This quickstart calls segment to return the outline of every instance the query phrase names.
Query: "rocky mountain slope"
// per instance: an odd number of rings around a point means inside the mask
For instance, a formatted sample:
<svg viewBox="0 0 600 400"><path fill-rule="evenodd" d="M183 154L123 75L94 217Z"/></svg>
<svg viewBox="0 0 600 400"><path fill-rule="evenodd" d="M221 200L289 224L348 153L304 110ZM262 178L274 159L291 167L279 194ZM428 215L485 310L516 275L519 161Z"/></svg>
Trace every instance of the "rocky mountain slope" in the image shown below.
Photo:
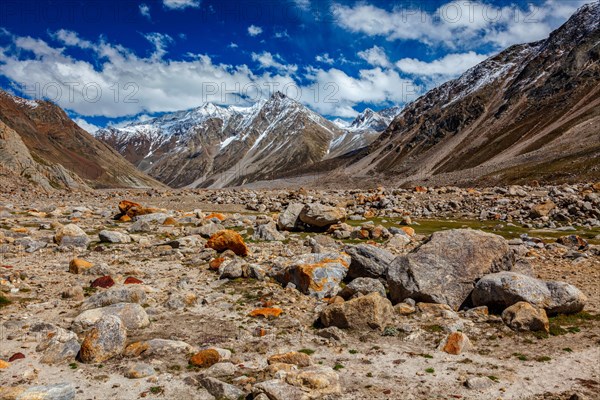
<svg viewBox="0 0 600 400"><path fill-rule="evenodd" d="M83 130L69 118L61 108L49 102L26 100L12 95L0 90L0 162L5 173L19 176L46 189L55 188L65 188L78 189L90 187L157 187L161 184L138 170L111 148Z"/></svg>
<svg viewBox="0 0 600 400"><path fill-rule="evenodd" d="M546 40L512 47L472 68L459 78L434 89L407 106L382 135L367 149L349 161L337 160L337 164L321 165L321 169L341 165L345 173L353 177L379 174L380 179L402 184L422 182L466 184L539 180L548 181L574 181L598 178L600 170L600 3L596 2L583 7Z"/></svg>
<svg viewBox="0 0 600 400"><path fill-rule="evenodd" d="M297 102L278 92L268 100L259 102L249 107L223 107L208 103L195 109L168 114L142 123L133 123L121 128L111 127L97 131L96 136L107 143L139 168L161 181L173 187L216 187L233 186L255 181L272 179L291 169L311 165L322 160L335 157L368 145L385 129L391 120L395 109L389 109L382 113L366 110L351 123L331 122Z"/></svg>

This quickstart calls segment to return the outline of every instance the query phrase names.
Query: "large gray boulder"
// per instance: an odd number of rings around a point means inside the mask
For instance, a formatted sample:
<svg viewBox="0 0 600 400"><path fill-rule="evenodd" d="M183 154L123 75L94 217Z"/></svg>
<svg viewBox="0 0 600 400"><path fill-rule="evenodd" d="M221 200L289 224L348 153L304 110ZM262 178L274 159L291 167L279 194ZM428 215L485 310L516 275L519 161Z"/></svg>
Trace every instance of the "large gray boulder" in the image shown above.
<svg viewBox="0 0 600 400"><path fill-rule="evenodd" d="M262 224L257 226L253 235L253 240L276 241L280 241L285 240L285 236L280 232L277 229L276 223L273 221L268 222L270 223Z"/></svg>
<svg viewBox="0 0 600 400"><path fill-rule="evenodd" d="M95 324L87 333L81 346L79 357L82 362L87 363L99 363L121 354L125 348L127 337L127 331L124 324L119 317L112 315L106 315Z"/></svg>
<svg viewBox="0 0 600 400"><path fill-rule="evenodd" d="M120 318L127 329L137 329L145 327L150 324L149 318L143 307L135 303L118 303L109 306L85 311L76 317L73 321L72 326L72 330L78 333L85 332L100 320L107 316L116 316Z"/></svg>
<svg viewBox="0 0 600 400"><path fill-rule="evenodd" d="M286 209L280 214L278 220L277 225L280 230L285 230L290 231L295 230L299 228L299 216L305 205L301 203L290 203Z"/></svg>
<svg viewBox="0 0 600 400"><path fill-rule="evenodd" d="M360 297L341 303L335 303L328 306L320 313L320 320L324 327L328 327L333 326L344 329L367 330L383 330L388 323L392 320L394 314L394 310L390 301L386 298L382 297L377 293L373 293Z"/></svg>
<svg viewBox="0 0 600 400"><path fill-rule="evenodd" d="M458 229L435 232L428 241L407 255L397 257L388 268L387 279L391 300L395 304L409 298L422 302L447 304L456 310L467 300L477 280L487 274L511 269L514 263L514 255L505 239L500 236L470 229Z"/></svg>
<svg viewBox="0 0 600 400"><path fill-rule="evenodd" d="M317 203L306 204L299 215L299 220L312 227L320 228L324 228L336 223L345 221L346 217L346 211L344 208L329 206Z"/></svg>
<svg viewBox="0 0 600 400"><path fill-rule="evenodd" d="M105 291L96 293L84 301L81 307L82 311L103 307L119 303L134 303L143 304L146 302L147 298L146 294L143 289L137 285L128 285L124 286L115 286Z"/></svg>
<svg viewBox="0 0 600 400"><path fill-rule="evenodd" d="M364 244L357 245L349 245L344 248L344 251L351 257L351 261L348 273L349 278L357 278L361 277L376 278L385 277L389 266L394 259L394 255L386 250L372 245Z"/></svg>
<svg viewBox="0 0 600 400"><path fill-rule="evenodd" d="M501 272L484 276L479 280L472 293L471 298L475 306L485 305L491 308L504 309L522 301L529 303L536 307L543 308L549 315L560 313L576 313L584 309L587 298L574 286L564 282L557 282L553 281L547 282L531 277L512 272Z"/></svg>

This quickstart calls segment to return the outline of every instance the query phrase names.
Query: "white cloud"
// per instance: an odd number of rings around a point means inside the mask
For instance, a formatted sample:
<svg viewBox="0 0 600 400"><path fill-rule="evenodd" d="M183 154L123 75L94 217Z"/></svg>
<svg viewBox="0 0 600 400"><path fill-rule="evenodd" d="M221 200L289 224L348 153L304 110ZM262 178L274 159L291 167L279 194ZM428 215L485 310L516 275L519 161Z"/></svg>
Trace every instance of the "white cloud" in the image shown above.
<svg viewBox="0 0 600 400"><path fill-rule="evenodd" d="M366 61L371 65L376 66L387 67L391 65L391 64L383 48L378 46L375 46L371 48L357 53L358 56Z"/></svg>
<svg viewBox="0 0 600 400"><path fill-rule="evenodd" d="M143 3L139 5L139 10L141 15L145 17L149 20L151 20L150 8L147 4Z"/></svg>
<svg viewBox="0 0 600 400"><path fill-rule="evenodd" d="M293 73L297 71L297 66L292 64L288 65L283 64L284 60L278 53L274 55L269 52L265 51L261 53L251 53L252 60L258 62L261 68L273 68L279 71Z"/></svg>
<svg viewBox="0 0 600 400"><path fill-rule="evenodd" d="M237 48L239 47L238 44L237 44L233 42L232 42L227 46L230 48Z"/></svg>
<svg viewBox="0 0 600 400"><path fill-rule="evenodd" d="M100 127L96 125L90 123L85 120L86 119L80 118L74 118L73 120L78 126L86 131L91 134L94 134Z"/></svg>
<svg viewBox="0 0 600 400"><path fill-rule="evenodd" d="M174 41L170 35L153 32L155 33L149 33L144 36L148 41L154 45L155 49L152 56L153 58L158 59L162 58L167 52L166 47Z"/></svg>
<svg viewBox="0 0 600 400"><path fill-rule="evenodd" d="M295 5L300 9L306 11L310 9L311 4L310 0L294 0Z"/></svg>
<svg viewBox="0 0 600 400"><path fill-rule="evenodd" d="M405 58L396 62L396 67L401 71L407 74L413 75L426 76L438 75L446 77L455 77L488 58L488 55L482 55L472 51L465 53L459 53L449 54L439 59L428 62L421 61L413 58Z"/></svg>
<svg viewBox="0 0 600 400"><path fill-rule="evenodd" d="M248 34L253 37L260 35L263 31L263 30L261 27L253 25L250 25L248 28Z"/></svg>
<svg viewBox="0 0 600 400"><path fill-rule="evenodd" d="M321 63L330 64L330 65L334 63L335 61L334 59L329 56L329 53L325 53L321 55L317 55L315 58L316 61Z"/></svg>
<svg viewBox="0 0 600 400"><path fill-rule="evenodd" d="M288 30L286 30L279 32L275 32L274 37L279 39L284 38L290 38L290 36L287 31Z"/></svg>
<svg viewBox="0 0 600 400"><path fill-rule="evenodd" d="M145 36L154 44L154 52L145 58L120 45L107 43L102 38L85 50L90 61L79 59L65 53L65 47L53 47L41 39L12 36L13 44L0 49L0 74L20 86L25 92L38 98L45 94L62 107L84 117L88 116L123 117L145 113L167 112L192 108L209 101L221 104L243 104L245 96L251 96L252 101L268 96L269 89L277 85L296 84L287 71L265 69L257 74L245 65L233 65L214 63L209 56L202 54L191 54L184 60L170 60L165 58L165 47L171 40L167 35L153 34ZM36 88L52 88L52 94L59 90L61 95L55 97ZM74 35L79 40L71 40L72 44L89 43Z"/></svg>
<svg viewBox="0 0 600 400"><path fill-rule="evenodd" d="M498 48L517 43L536 41L547 37L550 32L561 24L579 7L590 0L575 0L566 2L558 0L547 0L539 6L532 5L524 8L515 5L500 7L477 1L445 3L432 13L415 7L396 7L389 11L366 3L361 3L351 6L334 3L331 8L336 24L351 32L362 33L372 36L381 36L391 40L415 40L432 46L441 45L451 48L472 48L478 45L491 44Z"/></svg>
<svg viewBox="0 0 600 400"><path fill-rule="evenodd" d="M188 8L199 8L200 6L200 0L163 0L163 4L166 8L176 10L182 10Z"/></svg>

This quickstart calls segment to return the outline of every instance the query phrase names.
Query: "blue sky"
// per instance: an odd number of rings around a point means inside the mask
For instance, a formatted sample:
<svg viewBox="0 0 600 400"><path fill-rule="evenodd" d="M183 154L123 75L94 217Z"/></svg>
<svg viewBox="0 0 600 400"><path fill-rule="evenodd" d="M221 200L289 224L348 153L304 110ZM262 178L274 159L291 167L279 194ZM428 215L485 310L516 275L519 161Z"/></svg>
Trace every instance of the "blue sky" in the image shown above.
<svg viewBox="0 0 600 400"><path fill-rule="evenodd" d="M209 0L77 1L5 0L0 5L0 84L2 88L27 97L51 99L67 110L74 119L89 130L116 121L143 119L151 115L199 106L205 102L243 105L269 96L273 90L280 90L326 116L351 118L366 107L377 109L404 104L430 88L455 77L482 60L513 44L543 39L588 0L480 1L382 1L306 0L258 1Z"/></svg>

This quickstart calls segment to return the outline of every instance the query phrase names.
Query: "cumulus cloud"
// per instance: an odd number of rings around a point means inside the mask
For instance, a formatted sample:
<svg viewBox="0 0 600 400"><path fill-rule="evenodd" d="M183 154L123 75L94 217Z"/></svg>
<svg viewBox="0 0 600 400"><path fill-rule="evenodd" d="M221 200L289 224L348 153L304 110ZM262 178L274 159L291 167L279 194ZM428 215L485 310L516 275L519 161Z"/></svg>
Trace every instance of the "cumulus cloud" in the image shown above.
<svg viewBox="0 0 600 400"><path fill-rule="evenodd" d="M147 4L143 3L139 5L139 10L141 15L145 17L149 20L151 19L150 8Z"/></svg>
<svg viewBox="0 0 600 400"><path fill-rule="evenodd" d="M438 75L446 77L453 77L457 76L486 59L489 55L478 54L472 51L465 53L458 53L448 54L442 58L427 62L412 58L404 58L396 62L396 67L401 71L408 74L413 75L427 76Z"/></svg>
<svg viewBox="0 0 600 400"><path fill-rule="evenodd" d="M575 0L566 2L558 0L547 0L539 5L530 5L524 8L514 5L501 7L477 1L461 2L448 2L432 12L412 6L398 7L388 10L365 3L358 3L352 6L335 3L330 8L335 21L338 25L351 32L362 33L372 36L381 36L389 40L415 40L431 46L445 46L451 48L490 44L499 48L518 43L536 41L544 38L578 8L590 0Z"/></svg>
<svg viewBox="0 0 600 400"><path fill-rule="evenodd" d="M200 0L163 0L163 4L166 8L174 10L182 10L188 8L199 8L200 6Z"/></svg>
<svg viewBox="0 0 600 400"><path fill-rule="evenodd" d="M286 72L293 73L297 71L297 66L292 64L290 65L283 64L284 61L282 57L278 54L273 55L272 53L265 51L261 53L251 53L252 60L258 62L261 68L273 68L277 70Z"/></svg>
<svg viewBox="0 0 600 400"><path fill-rule="evenodd" d="M315 60L318 62L326 64L332 64L336 61L328 55L330 54L328 53L324 53L324 54L315 56Z"/></svg>
<svg viewBox="0 0 600 400"><path fill-rule="evenodd" d="M372 48L362 51L358 52L357 55L364 60L370 64L376 66L387 67L391 65L391 64L383 48L378 46L373 46Z"/></svg>
<svg viewBox="0 0 600 400"><path fill-rule="evenodd" d="M311 4L310 0L294 0L295 5L300 9L306 11L310 9Z"/></svg>
<svg viewBox="0 0 600 400"><path fill-rule="evenodd" d="M248 28L248 34L253 37L260 35L263 31L263 30L261 27L253 25L250 25Z"/></svg>

